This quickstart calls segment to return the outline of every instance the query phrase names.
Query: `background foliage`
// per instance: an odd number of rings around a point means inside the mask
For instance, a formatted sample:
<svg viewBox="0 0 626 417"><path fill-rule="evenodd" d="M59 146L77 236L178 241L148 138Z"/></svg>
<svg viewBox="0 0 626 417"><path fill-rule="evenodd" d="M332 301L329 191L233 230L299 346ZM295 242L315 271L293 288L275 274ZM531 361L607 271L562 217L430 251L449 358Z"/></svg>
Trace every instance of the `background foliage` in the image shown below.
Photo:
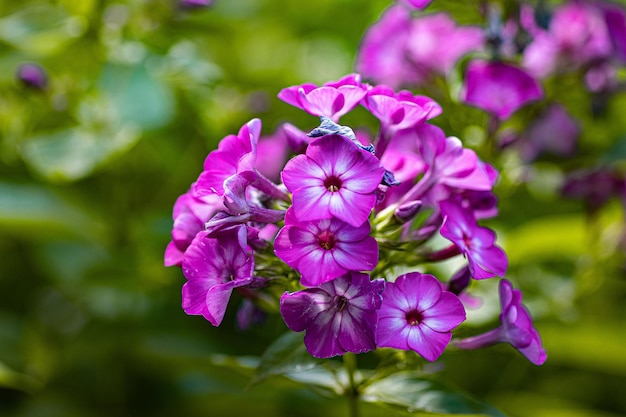
<svg viewBox="0 0 626 417"><path fill-rule="evenodd" d="M262 117L264 134L269 134L284 120L309 130L318 120L277 100L276 93L284 87L305 82L323 83L352 72L359 40L388 4L387 0L282 0L220 0L211 8L184 11L172 0L29 0L0 2L0 416L239 416L251 411L258 415L345 416L346 405L285 378L271 377L251 387L255 360L287 328L277 316L246 332L236 330L232 305L221 328L214 328L201 317L187 317L180 308L180 289L185 279L178 268L163 268L162 253L170 237L172 204L198 175L206 154L225 136L253 117ZM510 259L510 279L523 289L548 353L547 364L537 368L507 345L474 352L447 352L439 376L512 416L581 416L614 417L626 413L626 316L623 303L626 296L623 214L619 200L611 201L594 216L587 215L581 202L560 198L558 191L565 171L608 161L623 167L626 150L626 101L623 93L612 98L602 112L591 117L589 95L566 78L552 86L583 125L579 156L570 160L544 159L525 167L510 154L490 155L481 145L487 118L481 111L443 100L444 116L439 122L449 134L459 136L503 172L498 188L501 213L493 224ZM43 92L21 85L14 76L18 65L32 61L46 68L50 83ZM464 23L480 23L475 2L436 0L428 10L446 9ZM407 415L407 411L364 405L364 415ZM494 316L475 317L468 325L489 328ZM357 111L345 124L373 124ZM482 295L493 304L494 291Z"/></svg>

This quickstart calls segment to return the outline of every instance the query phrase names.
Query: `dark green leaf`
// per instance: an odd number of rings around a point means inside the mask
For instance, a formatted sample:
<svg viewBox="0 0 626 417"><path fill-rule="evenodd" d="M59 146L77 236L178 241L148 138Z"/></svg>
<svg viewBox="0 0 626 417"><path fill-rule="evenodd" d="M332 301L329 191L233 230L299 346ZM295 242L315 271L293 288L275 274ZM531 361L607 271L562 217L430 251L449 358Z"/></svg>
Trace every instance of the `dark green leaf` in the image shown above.
<svg viewBox="0 0 626 417"><path fill-rule="evenodd" d="M271 345L267 349L261 357L260 362L255 374L252 384L257 383L271 376L282 375L290 373L296 373L312 369L322 362L314 358L307 352L303 342L303 333L298 333L288 332L279 338Z"/></svg>
<svg viewBox="0 0 626 417"><path fill-rule="evenodd" d="M485 415L495 417L504 417L504 415L496 409L488 405L478 401L465 394L451 389L437 382L421 377L415 372L400 372L367 386L362 396L363 400L370 402L380 402L405 408L412 412L425 412L451 414L470 414Z"/></svg>

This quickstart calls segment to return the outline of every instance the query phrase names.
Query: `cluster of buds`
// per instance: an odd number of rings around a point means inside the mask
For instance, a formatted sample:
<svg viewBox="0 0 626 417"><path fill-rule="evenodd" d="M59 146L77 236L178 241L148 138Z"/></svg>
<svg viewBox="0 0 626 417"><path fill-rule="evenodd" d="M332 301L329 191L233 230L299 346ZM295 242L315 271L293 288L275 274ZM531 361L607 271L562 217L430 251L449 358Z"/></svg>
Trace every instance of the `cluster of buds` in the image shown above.
<svg viewBox="0 0 626 417"><path fill-rule="evenodd" d="M237 291L246 302L238 317L241 326L250 322L251 304L260 310L279 311L290 330L305 333L304 343L311 355L324 359L349 352L361 353L384 347L415 351L430 362L436 360L451 342L462 349L473 349L503 342L510 343L536 365L544 362L547 356L518 291L505 279L500 280L501 326L483 335L452 340L452 332L467 318L462 300L470 281L505 276L508 258L496 242L496 232L479 225L477 221L497 215L496 198L492 192L497 176L496 170L463 145L457 137L447 137L443 130L427 121L441 114L442 108L430 98L361 82L361 75L353 74L321 86L307 84L286 88L279 93L280 99L321 119L320 126L306 133L287 123L272 138L261 138L261 121L255 118L242 127L237 135L226 136L207 157L201 175L174 205L172 240L165 251L165 265L180 265L187 281L182 288L183 308L187 314L204 316L213 326L220 326L233 291ZM366 108L380 123L380 130L371 143L368 135L339 124L339 119L358 106ZM419 271L419 265L445 260L462 254L467 263L448 280ZM450 245L438 249L433 241L447 239Z"/></svg>

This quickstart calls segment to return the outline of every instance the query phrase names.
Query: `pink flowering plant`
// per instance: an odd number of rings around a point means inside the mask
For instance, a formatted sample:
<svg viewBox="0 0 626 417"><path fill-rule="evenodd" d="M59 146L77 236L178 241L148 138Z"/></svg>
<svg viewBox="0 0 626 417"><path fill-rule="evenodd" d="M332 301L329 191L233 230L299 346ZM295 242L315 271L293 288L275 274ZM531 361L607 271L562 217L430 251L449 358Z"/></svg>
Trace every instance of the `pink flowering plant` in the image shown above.
<svg viewBox="0 0 626 417"><path fill-rule="evenodd" d="M277 162L279 175L273 180L264 175L256 161L272 161L271 148L259 146L262 127L259 118L244 124L237 135L227 136L206 158L203 171L175 207L172 240L166 251L166 265L180 265L187 281L182 288L182 304L186 314L203 316L214 326L222 325L227 310L236 309L235 300L243 301L245 307L281 315L287 333L270 347L258 365L256 381L273 374L284 374L295 380L306 381L309 373L323 370L333 377L318 384L338 386L335 391L348 397L353 415L358 412L357 402L377 395L368 389L407 366L416 368L411 375L421 379L425 374L416 370L419 363L439 362L447 350L473 349L501 342L510 344L538 366L547 358L518 290L513 290L508 281L502 281L502 326L483 336L456 337L467 317L466 309L472 306L469 292L471 281L504 278L509 263L494 230L478 223L497 214L493 189L498 177L496 169L482 160L458 138L448 135L430 121L442 114L442 107L429 97L363 82L359 74L353 74L321 86L309 84L285 88L277 94L282 100L318 118L320 124L301 132L292 124L282 145L290 156ZM338 120L361 105L380 126L371 143ZM484 413L498 416L500 412L455 392L457 400ZM376 369L359 369L356 355L378 356ZM456 262L457 273L442 273L437 263ZM430 403L423 410L449 412L445 407ZM444 395L433 387L432 395Z"/></svg>

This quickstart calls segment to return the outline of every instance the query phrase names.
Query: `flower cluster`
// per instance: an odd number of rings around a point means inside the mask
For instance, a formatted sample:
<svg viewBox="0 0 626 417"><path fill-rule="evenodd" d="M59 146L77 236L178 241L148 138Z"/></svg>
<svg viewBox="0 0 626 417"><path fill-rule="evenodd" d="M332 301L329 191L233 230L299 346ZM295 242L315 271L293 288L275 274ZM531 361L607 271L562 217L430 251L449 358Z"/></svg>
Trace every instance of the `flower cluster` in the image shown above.
<svg viewBox="0 0 626 417"><path fill-rule="evenodd" d="M321 123L307 134L291 125L284 125L270 137L261 137L261 121L255 118L242 127L237 135L226 136L204 162L204 168L188 192L179 198L174 208L174 229L165 256L166 265L180 265L187 281L183 287L183 308L188 314L201 315L217 327L222 322L233 291L240 294L249 313L251 303L259 308L275 302L289 330L305 333L304 344L314 357L327 358L350 352L361 353L384 347L415 351L429 362L437 359L451 342L453 331L467 318L461 298L472 278L476 280L505 276L508 258L496 241L496 232L478 224L479 220L497 215L496 198L492 191L498 175L494 168L429 121L443 112L441 106L430 98L362 82L358 73L321 86L307 84L286 88L278 94L282 100L320 118ZM538 337L516 291L504 280L503 301L504 330L498 331L498 341L509 342L538 365L546 359ZM373 142L338 122L340 118L361 105L381 124ZM466 265L449 281L417 270L417 266L461 255L466 259ZM508 337L521 328L530 335L522 341ZM459 348L476 348L480 343L458 341ZM408 272L395 276L399 267ZM447 247L436 242L449 241Z"/></svg>

